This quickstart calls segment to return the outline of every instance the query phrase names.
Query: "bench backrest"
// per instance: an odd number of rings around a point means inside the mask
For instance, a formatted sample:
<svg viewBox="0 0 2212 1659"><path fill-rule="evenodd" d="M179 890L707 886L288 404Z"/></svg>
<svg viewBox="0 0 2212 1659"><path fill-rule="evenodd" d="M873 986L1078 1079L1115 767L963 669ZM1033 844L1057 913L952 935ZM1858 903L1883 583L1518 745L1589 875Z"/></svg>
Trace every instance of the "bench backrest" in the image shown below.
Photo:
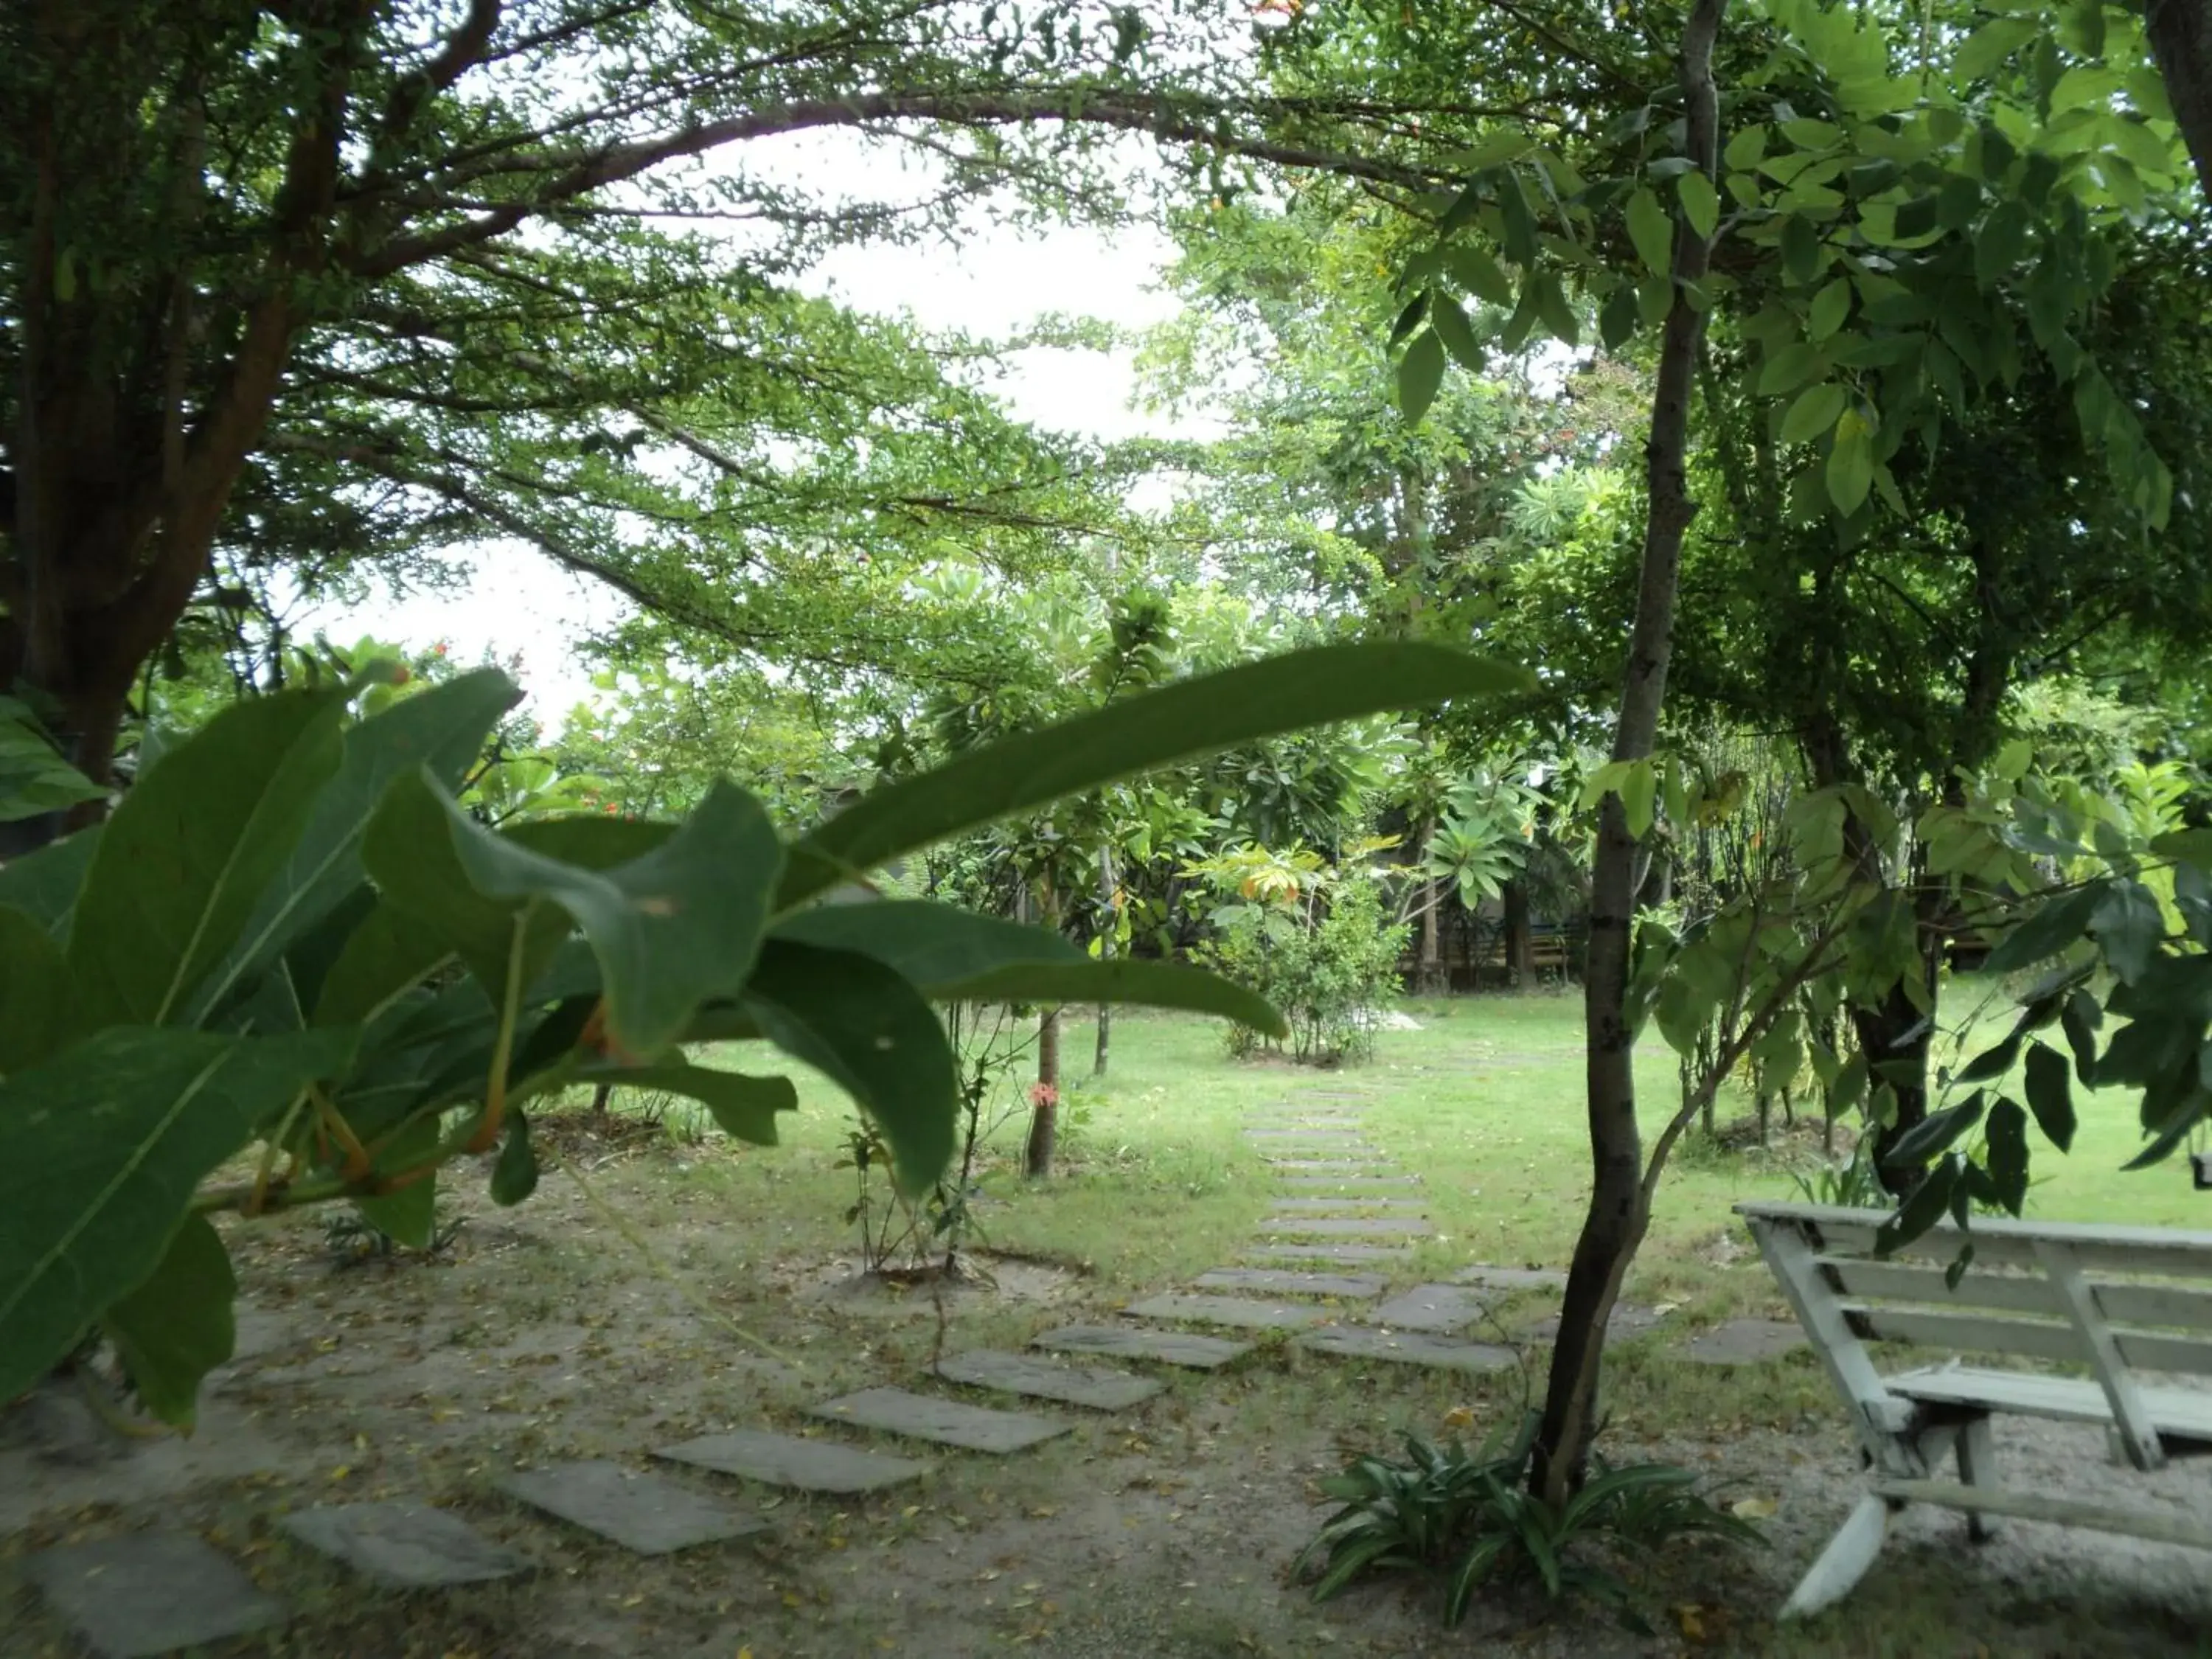
<svg viewBox="0 0 2212 1659"><path fill-rule="evenodd" d="M2138 1452L2142 1414L2133 1396L2132 1373L2143 1370L2212 1375L2212 1232L1979 1218L1966 1231L1946 1221L1885 1259L1875 1255L1875 1237L1887 1212L1802 1204L1744 1203L1736 1206L1837 1380L1875 1431L1897 1429L1905 1413L1882 1387L1863 1346L1867 1341L1903 1342L1960 1354L1996 1355L2085 1366L2103 1387L2131 1456ZM1954 1280L1946 1272L1969 1244L1972 1258ZM2139 1448L2154 1457L2154 1439Z"/></svg>

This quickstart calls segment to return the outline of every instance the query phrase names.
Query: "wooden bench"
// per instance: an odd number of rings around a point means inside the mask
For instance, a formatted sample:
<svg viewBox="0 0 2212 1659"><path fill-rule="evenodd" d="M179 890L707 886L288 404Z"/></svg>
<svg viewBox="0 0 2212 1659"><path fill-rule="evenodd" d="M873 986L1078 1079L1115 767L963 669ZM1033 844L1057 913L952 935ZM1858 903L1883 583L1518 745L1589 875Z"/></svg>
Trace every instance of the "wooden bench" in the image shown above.
<svg viewBox="0 0 2212 1659"><path fill-rule="evenodd" d="M2145 1381L2143 1372L2212 1376L2212 1231L1977 1219L1966 1234L1948 1222L1884 1260L1873 1253L1883 1212L1795 1204L1746 1203L1736 1206L1852 1415L1871 1477L1869 1491L1789 1598L1783 1618L1812 1613L1845 1595L1876 1559L1892 1516L1912 1502L1965 1510L1971 1536L1982 1537L1992 1515L2051 1522L2212 1551L2212 1525L2181 1512L2113 1509L1999 1485L1991 1449L1990 1418L2003 1413L2105 1425L2118 1453L2136 1469L2157 1469L2170 1457L2212 1452L2212 1389ZM1944 1363L1884 1375L1868 1348L1875 1341L1948 1352ZM1954 1285L1945 1272L1970 1239L1973 1259ZM1947 1455L1956 1463L1956 1482L1937 1478ZM1960 1354L1990 1357L1969 1365Z"/></svg>

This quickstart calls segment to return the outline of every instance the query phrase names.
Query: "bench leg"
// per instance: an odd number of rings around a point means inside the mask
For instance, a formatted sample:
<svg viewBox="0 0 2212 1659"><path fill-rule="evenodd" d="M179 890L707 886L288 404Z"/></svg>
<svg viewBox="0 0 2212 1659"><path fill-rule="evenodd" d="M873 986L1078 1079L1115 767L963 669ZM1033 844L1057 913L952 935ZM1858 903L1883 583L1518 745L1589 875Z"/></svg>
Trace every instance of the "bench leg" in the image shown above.
<svg viewBox="0 0 2212 1659"><path fill-rule="evenodd" d="M1891 1513L1890 1504L1871 1493L1862 1499L1796 1587L1778 1616L1784 1620L1814 1614L1844 1597L1869 1569L1882 1547Z"/></svg>
<svg viewBox="0 0 2212 1659"><path fill-rule="evenodd" d="M1955 1445L1956 1463L1962 1485L1973 1488L1993 1488L1997 1485L1990 1418L1983 1415L1973 1417L1960 1426ZM1992 1534L1992 1523L1984 1513L1970 1510L1967 1521L1969 1538L1977 1542L1986 1540Z"/></svg>

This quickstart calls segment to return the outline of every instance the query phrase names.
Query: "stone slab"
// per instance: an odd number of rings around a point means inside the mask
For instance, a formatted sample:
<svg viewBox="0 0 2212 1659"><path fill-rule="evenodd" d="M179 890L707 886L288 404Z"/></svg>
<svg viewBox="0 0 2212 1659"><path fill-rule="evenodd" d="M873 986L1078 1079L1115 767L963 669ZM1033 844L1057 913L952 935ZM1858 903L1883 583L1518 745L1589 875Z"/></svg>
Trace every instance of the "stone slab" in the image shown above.
<svg viewBox="0 0 2212 1659"><path fill-rule="evenodd" d="M1104 1367L1071 1365L1018 1353L989 1350L975 1350L948 1357L936 1366L936 1374L947 1381L1107 1411L1126 1410L1159 1393L1164 1386L1158 1381Z"/></svg>
<svg viewBox="0 0 2212 1659"><path fill-rule="evenodd" d="M1273 1243L1248 1247L1245 1255L1268 1260L1295 1260L1344 1265L1398 1261L1407 1259L1410 1253L1405 1246L1342 1245Z"/></svg>
<svg viewBox="0 0 2212 1659"><path fill-rule="evenodd" d="M524 1502L642 1555L660 1555L698 1545L738 1538L766 1530L766 1523L757 1516L656 1474L632 1471L611 1461L586 1460L518 1473L498 1482L500 1489Z"/></svg>
<svg viewBox="0 0 2212 1659"><path fill-rule="evenodd" d="M532 1564L519 1553L483 1536L456 1516L422 1503L394 1502L313 1508L283 1517L283 1528L308 1547L383 1584L403 1589L422 1589L497 1580L526 1571Z"/></svg>
<svg viewBox="0 0 2212 1659"><path fill-rule="evenodd" d="M1409 1175L1372 1173L1315 1174L1300 1172L1284 1175L1279 1177L1284 1185L1299 1188L1316 1189L1324 1188L1339 1190L1368 1187L1413 1188L1421 1185L1419 1177Z"/></svg>
<svg viewBox="0 0 2212 1659"><path fill-rule="evenodd" d="M1261 1329L1294 1329L1314 1324L1325 1316L1322 1310L1308 1305L1266 1302L1245 1297L1201 1294L1164 1294L1127 1307L1123 1311L1132 1317Z"/></svg>
<svg viewBox="0 0 2212 1659"><path fill-rule="evenodd" d="M1264 1218L1259 1230L1270 1235L1291 1234L1316 1237L1371 1237L1426 1235L1433 1231L1432 1224L1424 1218L1379 1217L1353 1218L1306 1217L1275 1214Z"/></svg>
<svg viewBox="0 0 2212 1659"><path fill-rule="evenodd" d="M1373 1158L1310 1158L1303 1157L1263 1156L1263 1160L1274 1170L1290 1174L1313 1173L1353 1176L1397 1173L1379 1162L1379 1154Z"/></svg>
<svg viewBox="0 0 2212 1659"><path fill-rule="evenodd" d="M1369 1274L1335 1274L1278 1269L1228 1267L1209 1270L1192 1281L1196 1288L1212 1290L1247 1290L1279 1294L1291 1294L1350 1298L1369 1298L1380 1295L1388 1283L1382 1276Z"/></svg>
<svg viewBox="0 0 2212 1659"><path fill-rule="evenodd" d="M1276 1142L1358 1144L1360 1138L1356 1126L1334 1127L1326 1126L1285 1126L1278 1127L1247 1127L1243 1132L1247 1139L1257 1141Z"/></svg>
<svg viewBox="0 0 2212 1659"><path fill-rule="evenodd" d="M1681 1346L1679 1357L1698 1363L1726 1365L1755 1364L1772 1359L1808 1346L1802 1328L1796 1322L1744 1318L1729 1321L1699 1334Z"/></svg>
<svg viewBox="0 0 2212 1659"><path fill-rule="evenodd" d="M1384 1330L1358 1326L1336 1325L1303 1334L1293 1340L1297 1346L1315 1352L1471 1371L1498 1370L1519 1363L1514 1349L1489 1344L1456 1342L1419 1332Z"/></svg>
<svg viewBox="0 0 2212 1659"><path fill-rule="evenodd" d="M1375 1098L1373 1091L1311 1091L1308 1097L1314 1099L1363 1101Z"/></svg>
<svg viewBox="0 0 2212 1659"><path fill-rule="evenodd" d="M1661 1322L1664 1316L1656 1310L1630 1304L1616 1304L1607 1321L1607 1336L1617 1338L1636 1335L1650 1330ZM1561 1315L1553 1312L1528 1328L1528 1336L1536 1340L1549 1340L1556 1337L1561 1321Z"/></svg>
<svg viewBox="0 0 2212 1659"><path fill-rule="evenodd" d="M655 1456L781 1487L826 1494L860 1494L898 1484L927 1473L928 1464L839 1444L763 1431L736 1431L704 1437L655 1450Z"/></svg>
<svg viewBox="0 0 2212 1659"><path fill-rule="evenodd" d="M1005 1411L886 1386L866 1389L806 1407L809 1415L975 1451L1003 1455L1021 1450L1071 1431L1073 1423L1026 1413Z"/></svg>
<svg viewBox="0 0 2212 1659"><path fill-rule="evenodd" d="M1196 1334L1130 1327L1070 1326L1045 1333L1032 1340L1031 1346L1054 1352L1103 1354L1133 1358L1146 1358L1190 1368L1209 1370L1218 1368L1249 1352L1250 1345Z"/></svg>
<svg viewBox="0 0 2212 1659"><path fill-rule="evenodd" d="M1494 1291L1517 1291L1539 1288L1564 1289L1568 1274L1559 1270L1486 1265L1477 1265L1462 1270L1451 1277L1454 1284L1476 1285Z"/></svg>
<svg viewBox="0 0 2212 1659"><path fill-rule="evenodd" d="M232 1560L198 1538L179 1532L144 1533L52 1549L26 1558L22 1570L52 1607L100 1659L141 1659L229 1639L283 1624L288 1616L283 1604L262 1592Z"/></svg>
<svg viewBox="0 0 2212 1659"><path fill-rule="evenodd" d="M1431 1284L1416 1286L1379 1304L1365 1316L1378 1325L1395 1329L1443 1333L1460 1331L1483 1317L1486 1310L1485 1301L1471 1289L1456 1285Z"/></svg>
<svg viewBox="0 0 2212 1659"><path fill-rule="evenodd" d="M1384 1195L1346 1194L1334 1197L1302 1196L1279 1197L1273 1200L1277 1212L1311 1212L1376 1210L1421 1210L1426 1201L1419 1199Z"/></svg>

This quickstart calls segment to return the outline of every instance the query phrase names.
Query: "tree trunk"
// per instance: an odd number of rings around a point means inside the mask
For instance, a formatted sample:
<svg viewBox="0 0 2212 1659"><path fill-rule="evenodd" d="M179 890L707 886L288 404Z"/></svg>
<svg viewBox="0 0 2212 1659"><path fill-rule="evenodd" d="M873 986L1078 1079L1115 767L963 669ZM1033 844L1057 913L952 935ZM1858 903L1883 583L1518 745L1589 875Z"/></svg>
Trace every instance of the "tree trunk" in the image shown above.
<svg viewBox="0 0 2212 1659"><path fill-rule="evenodd" d="M1617 791L1601 804L1585 979L1587 1105L1594 1181L1588 1212L1572 1260L1529 1477L1531 1489L1557 1505L1581 1484L1598 1425L1597 1395L1607 1322L1649 1220L1632 1070L1633 1036L1625 1016L1638 850ZM1678 217L1672 251L1677 295L1664 325L1646 449L1648 514L1637 604L1612 759L1644 760L1655 746L1668 667L1683 538L1696 512L1686 477L1690 394L1703 320L1680 287L1704 276L1711 249L1707 240ZM1686 155L1709 176L1716 171L1717 112L1711 58L1726 0L1696 0L1685 24L1678 69L1686 109Z"/></svg>
<svg viewBox="0 0 2212 1659"><path fill-rule="evenodd" d="M1039 1019L1036 1080L1032 1094L1032 1115L1025 1152L1025 1175L1035 1179L1050 1176L1055 1147L1060 1074L1060 1011L1057 1006L1044 1010ZM1039 893L1041 920L1045 926L1057 929L1059 921L1058 900L1048 878Z"/></svg>
<svg viewBox="0 0 2212 1659"><path fill-rule="evenodd" d="M1118 925L1118 908L1115 902L1116 888L1111 848L1102 846L1099 854L1100 900L1105 919L1104 930L1100 938L1101 960L1112 958ZM1092 1076L1094 1079L1105 1078L1109 1071L1112 1005L1103 1002L1097 1006Z"/></svg>
<svg viewBox="0 0 2212 1659"><path fill-rule="evenodd" d="M1058 1096L1060 1072L1060 1010L1056 1007L1045 1011L1040 1017L1036 1086L1033 1095L1033 1109L1025 1155L1025 1175L1035 1179L1050 1176L1056 1144Z"/></svg>
<svg viewBox="0 0 2212 1659"><path fill-rule="evenodd" d="M1528 890L1525 880L1517 878L1503 884L1501 893L1504 963L1510 986L1522 989L1534 983L1533 932Z"/></svg>
<svg viewBox="0 0 2212 1659"><path fill-rule="evenodd" d="M1442 963L1440 910L1445 890L1441 878L1431 878L1425 886L1420 926L1419 960L1416 984L1420 995L1438 995L1449 989ZM1436 830L1433 818L1423 823L1418 845L1425 848Z"/></svg>
<svg viewBox="0 0 2212 1659"><path fill-rule="evenodd" d="M2178 125L2189 150L2205 197L2212 201L2212 9L2204 0L2148 0L2144 11L2146 37L2162 79Z"/></svg>

